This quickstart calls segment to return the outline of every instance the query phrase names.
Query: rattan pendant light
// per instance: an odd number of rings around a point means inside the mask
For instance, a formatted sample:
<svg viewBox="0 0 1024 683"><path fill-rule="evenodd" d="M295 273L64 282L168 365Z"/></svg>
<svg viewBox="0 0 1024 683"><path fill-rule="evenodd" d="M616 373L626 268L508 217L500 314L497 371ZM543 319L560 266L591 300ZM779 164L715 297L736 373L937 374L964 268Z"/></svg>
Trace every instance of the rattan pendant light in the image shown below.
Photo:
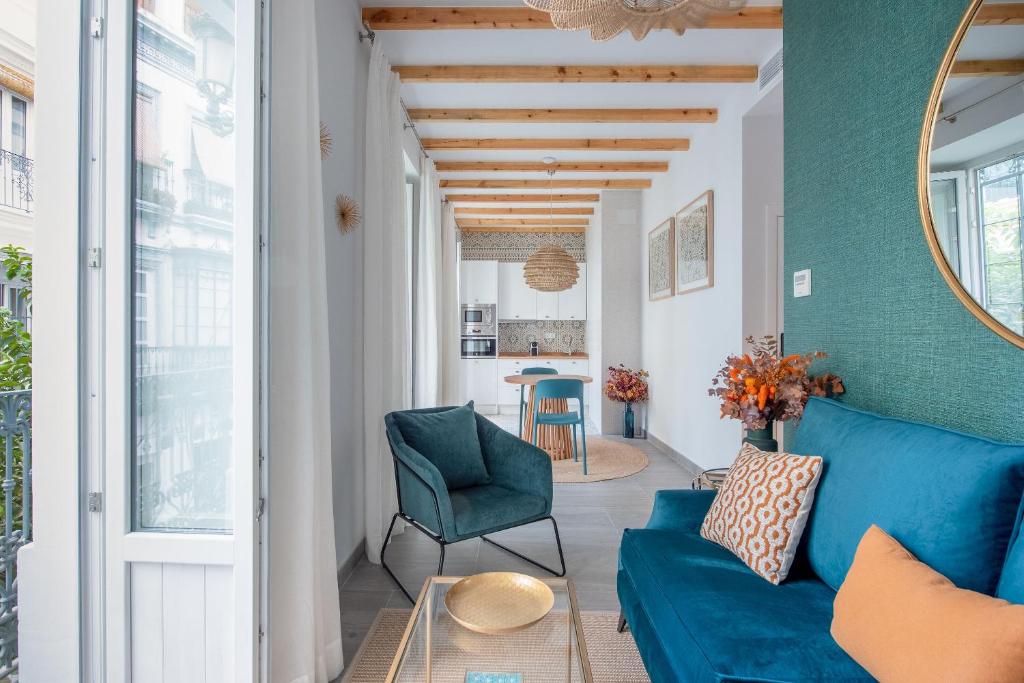
<svg viewBox="0 0 1024 683"><path fill-rule="evenodd" d="M564 30L590 30L593 41L606 41L628 29L636 40L642 40L652 29L669 29L681 36L687 28L698 28L703 26L709 16L715 13L740 9L746 4L746 0L524 0L528 6L549 13L556 28Z"/></svg>
<svg viewBox="0 0 1024 683"><path fill-rule="evenodd" d="M553 242L542 246L527 259L524 268L524 280L529 287L535 290L543 292L557 292L564 291L572 287L577 281L579 277L579 269L575 260L568 254L564 248ZM553 188L549 181L549 190L551 197L549 208L553 214ZM554 176L554 170L548 170L549 180Z"/></svg>

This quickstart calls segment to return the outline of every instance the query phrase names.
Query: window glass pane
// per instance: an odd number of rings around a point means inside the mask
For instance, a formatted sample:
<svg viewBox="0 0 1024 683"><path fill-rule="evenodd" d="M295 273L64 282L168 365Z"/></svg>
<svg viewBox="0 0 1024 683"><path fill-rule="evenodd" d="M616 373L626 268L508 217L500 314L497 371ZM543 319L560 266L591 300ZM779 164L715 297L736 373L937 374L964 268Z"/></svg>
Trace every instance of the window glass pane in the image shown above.
<svg viewBox="0 0 1024 683"><path fill-rule="evenodd" d="M135 273L133 298L133 415L134 529L230 531L233 447L232 336L235 135L233 131L234 49L234 3L229 0L137 0L135 20L133 255Z"/></svg>
<svg viewBox="0 0 1024 683"><path fill-rule="evenodd" d="M982 228L985 272L985 308L998 320L1012 330L1024 335L1024 252L1022 248L1022 202L1021 191L1024 186L1024 157L1017 156L1007 160L979 169Z"/></svg>
<svg viewBox="0 0 1024 683"><path fill-rule="evenodd" d="M25 101L12 97L12 117L11 128L12 150L17 155L27 156L27 104Z"/></svg>

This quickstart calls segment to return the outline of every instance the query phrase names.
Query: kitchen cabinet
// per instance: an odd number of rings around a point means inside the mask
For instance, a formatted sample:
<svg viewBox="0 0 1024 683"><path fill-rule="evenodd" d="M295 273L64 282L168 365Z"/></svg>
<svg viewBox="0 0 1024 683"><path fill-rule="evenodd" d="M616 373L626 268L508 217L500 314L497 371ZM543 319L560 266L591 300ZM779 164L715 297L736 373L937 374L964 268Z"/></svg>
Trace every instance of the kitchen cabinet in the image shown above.
<svg viewBox="0 0 1024 683"><path fill-rule="evenodd" d="M460 385L462 402L474 401L478 411L484 412L498 404L497 380L497 359L472 358L474 359L461 359Z"/></svg>
<svg viewBox="0 0 1024 683"><path fill-rule="evenodd" d="M579 263L579 280L570 289L557 293L557 319L564 320L585 320L587 316L587 287L586 264Z"/></svg>
<svg viewBox="0 0 1024 683"><path fill-rule="evenodd" d="M541 320L556 320L560 319L559 303L560 293L554 292L536 292L536 319Z"/></svg>
<svg viewBox="0 0 1024 683"><path fill-rule="evenodd" d="M498 304L498 261L462 261L460 276L460 304Z"/></svg>
<svg viewBox="0 0 1024 683"><path fill-rule="evenodd" d="M524 263L506 263L498 263L498 320L532 320L537 319L537 292L526 285L523 276Z"/></svg>
<svg viewBox="0 0 1024 683"><path fill-rule="evenodd" d="M512 359L498 359L499 404L506 407L510 406L513 408L512 412L518 413L518 403L520 399L520 385L514 385L504 382L504 377L521 374L525 368L542 367L557 369L556 361L527 357ZM529 389L527 389L524 397L528 397Z"/></svg>

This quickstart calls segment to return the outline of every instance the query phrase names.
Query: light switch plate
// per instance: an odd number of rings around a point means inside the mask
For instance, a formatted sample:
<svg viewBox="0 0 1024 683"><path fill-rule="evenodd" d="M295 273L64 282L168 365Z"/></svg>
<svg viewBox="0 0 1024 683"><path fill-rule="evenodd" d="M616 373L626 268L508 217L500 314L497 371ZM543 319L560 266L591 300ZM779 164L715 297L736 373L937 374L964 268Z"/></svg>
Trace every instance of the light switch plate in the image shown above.
<svg viewBox="0 0 1024 683"><path fill-rule="evenodd" d="M793 294L794 298L806 297L811 295L811 269L806 269L794 272L793 281Z"/></svg>

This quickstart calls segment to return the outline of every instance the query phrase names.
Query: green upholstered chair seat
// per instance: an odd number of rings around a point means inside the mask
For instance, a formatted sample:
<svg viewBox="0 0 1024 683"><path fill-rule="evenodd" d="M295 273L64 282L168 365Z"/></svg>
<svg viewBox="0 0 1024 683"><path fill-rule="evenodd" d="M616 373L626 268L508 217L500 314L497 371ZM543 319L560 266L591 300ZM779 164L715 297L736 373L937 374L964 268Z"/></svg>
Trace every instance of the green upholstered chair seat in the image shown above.
<svg viewBox="0 0 1024 683"><path fill-rule="evenodd" d="M542 496L519 492L496 485L486 485L450 491L450 495L454 518L456 534L453 540L472 537L523 524L546 515L548 511L547 502Z"/></svg>
<svg viewBox="0 0 1024 683"><path fill-rule="evenodd" d="M568 425L577 424L581 421L578 412L569 412L567 413L540 413L538 419L539 424L556 425Z"/></svg>

